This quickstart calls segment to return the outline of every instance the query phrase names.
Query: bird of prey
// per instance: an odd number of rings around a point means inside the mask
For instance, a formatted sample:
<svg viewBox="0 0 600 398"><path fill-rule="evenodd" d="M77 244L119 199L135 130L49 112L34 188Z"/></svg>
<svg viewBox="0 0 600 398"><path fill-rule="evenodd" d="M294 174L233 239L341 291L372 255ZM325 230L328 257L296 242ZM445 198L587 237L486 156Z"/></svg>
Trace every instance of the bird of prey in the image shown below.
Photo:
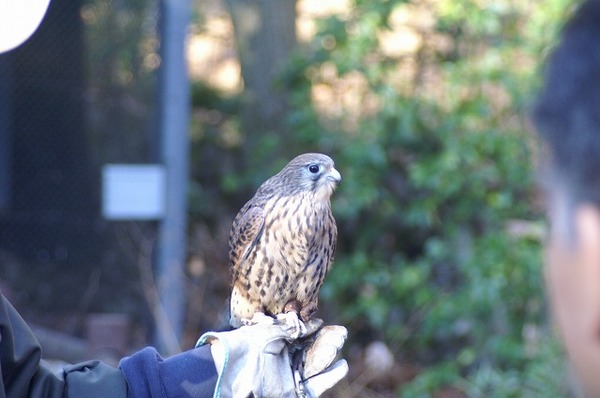
<svg viewBox="0 0 600 398"><path fill-rule="evenodd" d="M331 210L330 198L341 179L340 173L335 169L333 160L327 155L316 153L307 153L298 156L292 160L278 173L263 183L252 198L241 209L235 218L230 231L229 246L229 262L232 275L232 291L230 301L230 324L235 328L242 326L242 320L252 318L257 311L273 316L293 310L306 322L317 309L319 290L331 265L337 241L337 226Z"/></svg>

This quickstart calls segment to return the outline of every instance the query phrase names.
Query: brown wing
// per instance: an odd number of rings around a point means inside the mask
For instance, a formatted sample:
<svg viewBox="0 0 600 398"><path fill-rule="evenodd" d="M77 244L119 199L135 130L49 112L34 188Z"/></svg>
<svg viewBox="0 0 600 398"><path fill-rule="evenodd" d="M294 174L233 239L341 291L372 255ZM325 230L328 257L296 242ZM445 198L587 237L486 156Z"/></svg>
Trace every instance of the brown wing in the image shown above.
<svg viewBox="0 0 600 398"><path fill-rule="evenodd" d="M327 230L327 243L330 249L328 255L327 267L325 273L326 274L330 269L332 265L337 245L337 240L338 234L337 225L334 217L330 210L327 215L327 223L329 227Z"/></svg>
<svg viewBox="0 0 600 398"><path fill-rule="evenodd" d="M261 207L254 206L249 203L242 208L233 223L230 233L229 244L230 248L229 257L229 262L232 275L232 286L241 277L247 275L247 270L251 264L247 261L248 257L256 243L262 234L264 226L264 213Z"/></svg>

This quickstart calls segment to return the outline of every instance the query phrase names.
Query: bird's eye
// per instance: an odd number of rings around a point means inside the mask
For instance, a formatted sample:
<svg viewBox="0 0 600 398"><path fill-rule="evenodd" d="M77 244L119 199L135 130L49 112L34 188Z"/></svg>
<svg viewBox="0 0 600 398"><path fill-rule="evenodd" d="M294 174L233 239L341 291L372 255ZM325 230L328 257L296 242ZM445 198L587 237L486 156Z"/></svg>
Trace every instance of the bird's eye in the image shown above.
<svg viewBox="0 0 600 398"><path fill-rule="evenodd" d="M309 165L308 169L311 173L315 174L319 172L320 170L320 169L319 165L315 164L310 164L312 165Z"/></svg>

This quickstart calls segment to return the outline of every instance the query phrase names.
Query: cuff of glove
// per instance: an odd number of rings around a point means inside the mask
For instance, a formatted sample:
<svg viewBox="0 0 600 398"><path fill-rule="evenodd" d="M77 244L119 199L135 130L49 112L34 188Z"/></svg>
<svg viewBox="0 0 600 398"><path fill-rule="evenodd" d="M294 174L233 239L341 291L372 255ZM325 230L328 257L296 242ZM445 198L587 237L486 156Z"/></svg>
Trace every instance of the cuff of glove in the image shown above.
<svg viewBox="0 0 600 398"><path fill-rule="evenodd" d="M292 371L286 343L288 335L281 325L270 324L244 327L228 332L208 332L202 335L198 341L196 346L209 343L218 375L214 397L222 396L245 397L252 394L258 397L295 397Z"/></svg>
<svg viewBox="0 0 600 398"><path fill-rule="evenodd" d="M223 383L222 377L227 366L229 359L230 348L227 343L227 339L220 339L217 332L205 332L198 340L195 347L198 348L210 342L210 350L218 376L214 392L214 397L217 398L221 396L222 383Z"/></svg>

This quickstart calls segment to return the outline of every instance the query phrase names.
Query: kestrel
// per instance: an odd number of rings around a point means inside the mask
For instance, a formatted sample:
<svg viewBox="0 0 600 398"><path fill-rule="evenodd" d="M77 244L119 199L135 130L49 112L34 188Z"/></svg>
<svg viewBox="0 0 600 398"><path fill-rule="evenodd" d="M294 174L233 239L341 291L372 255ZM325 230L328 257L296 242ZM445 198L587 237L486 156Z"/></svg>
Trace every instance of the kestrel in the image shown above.
<svg viewBox="0 0 600 398"><path fill-rule="evenodd" d="M260 186L253 198L244 205L233 221L229 241L229 258L232 277L232 292L230 302L230 324L236 328L242 326L242 319L251 319L256 312L275 315L294 310L306 322L317 309L319 290L331 265L337 241L337 226L331 210L330 198L341 179L340 173L335 169L333 160L327 154L307 153L294 158L277 174L271 177Z"/></svg>

